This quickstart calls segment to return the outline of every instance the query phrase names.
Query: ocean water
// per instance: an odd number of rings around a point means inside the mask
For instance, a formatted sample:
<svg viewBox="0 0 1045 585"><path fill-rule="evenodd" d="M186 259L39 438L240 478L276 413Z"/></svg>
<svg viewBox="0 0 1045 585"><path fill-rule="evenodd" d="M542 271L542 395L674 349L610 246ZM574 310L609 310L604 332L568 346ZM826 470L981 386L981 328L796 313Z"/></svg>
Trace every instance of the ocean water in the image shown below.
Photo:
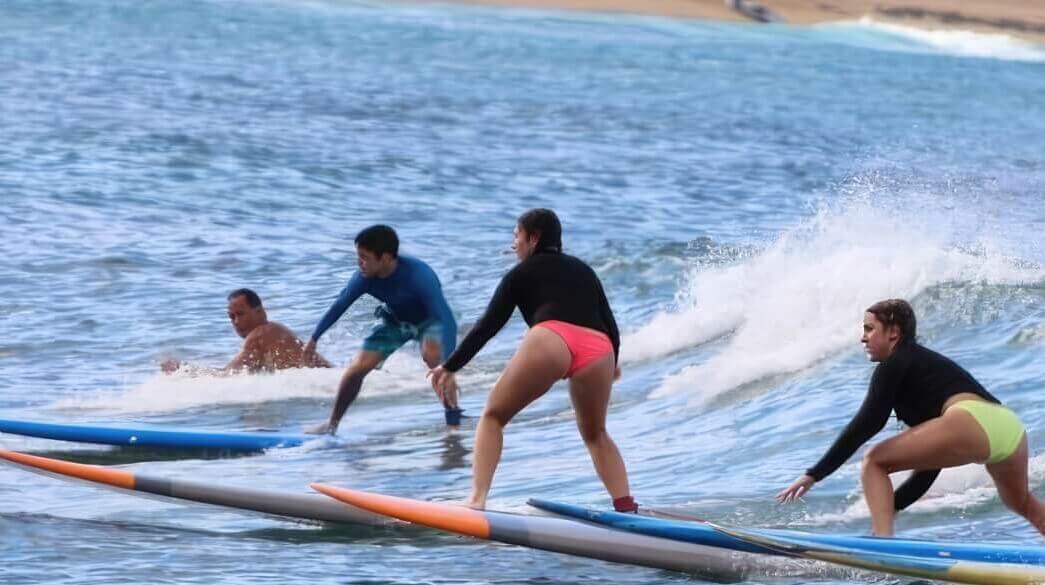
<svg viewBox="0 0 1045 585"><path fill-rule="evenodd" d="M870 530L859 487L857 458L812 490L802 505L779 507L771 498L818 458L861 402L871 370L858 344L863 307L886 296L913 300L923 342L959 361L1020 415L1030 430L1032 489L1045 494L1045 410L1038 398L1045 381L1045 99L1045 48L998 36L917 31L868 21L802 28L732 25L653 18L373 2L9 0L0 4L0 417L82 422L140 422L219 429L279 428L295 431L326 418L340 371L308 370L223 378L161 375L157 364L168 356L220 367L240 343L225 318L225 294L244 285L259 291L271 317L306 337L354 269L353 234L380 221L397 227L404 249L433 265L465 333L514 259L508 250L515 216L532 206L552 206L563 219L565 247L598 270L622 329L624 378L616 385L608 425L628 464L634 493L643 504L679 507L724 523L856 534ZM439 535L309 526L208 507L179 505L68 483L2 465L0 476L0 582L14 583L699 583L687 576ZM335 443L227 459L167 458L3 435L0 446L81 461L104 461L152 475L301 491L318 481L418 498L463 499L470 483L471 426L447 435L415 347L407 347L368 378ZM489 508L524 512L529 496L602 507L609 504L575 429L565 388L560 384L510 424ZM946 471L926 498L899 518L900 533L916 537L1041 543L1032 527L1004 510L982 467ZM473 416L525 330L517 316L462 373L463 404ZM372 323L373 301L363 299L321 340L320 352L339 365L350 360Z"/></svg>

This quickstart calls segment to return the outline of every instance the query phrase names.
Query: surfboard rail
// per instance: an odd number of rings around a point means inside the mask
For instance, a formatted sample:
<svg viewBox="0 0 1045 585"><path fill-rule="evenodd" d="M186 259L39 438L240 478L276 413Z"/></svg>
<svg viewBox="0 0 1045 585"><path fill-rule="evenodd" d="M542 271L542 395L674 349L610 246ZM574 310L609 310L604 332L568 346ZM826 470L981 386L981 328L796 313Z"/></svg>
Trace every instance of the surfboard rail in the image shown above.
<svg viewBox="0 0 1045 585"><path fill-rule="evenodd" d="M1022 564L970 561L944 557L904 555L871 551L821 543L798 537L767 534L763 531L739 529L708 523L715 530L730 537L775 550L794 557L820 560L848 566L906 576L948 581L973 585L1032 585L1045 583L1045 566Z"/></svg>
<svg viewBox="0 0 1045 585"><path fill-rule="evenodd" d="M349 506L344 505L319 495L223 485L209 482L150 476L102 466L89 465L6 450L0 450L0 460L33 472L65 480L82 481L101 486L178 500L232 508L286 518L327 523L362 525L389 524L387 518Z"/></svg>
<svg viewBox="0 0 1045 585"><path fill-rule="evenodd" d="M593 524L549 515L532 515L472 509L450 503L423 501L338 487L319 483L311 485L314 489L347 504L405 521L462 535L553 552L614 562L684 572L715 581L734 581L767 576L794 577L825 576L851 578L858 571L834 567L829 564L777 556L773 557L656 538L614 530Z"/></svg>
<svg viewBox="0 0 1045 585"><path fill-rule="evenodd" d="M974 562L1036 566L1045 566L1045 547L1000 543L976 543L894 538L882 538L865 535L819 534L790 530L761 528L744 530L748 533L788 539L796 539L825 546L868 551L873 553ZM769 548L759 544L754 539L740 539L732 537L729 532L716 530L710 522L704 521L697 522L596 510L555 501L535 499L529 503L540 509L566 517L581 519L619 530L736 550L752 550L756 547L769 554L781 554L779 547Z"/></svg>
<svg viewBox="0 0 1045 585"><path fill-rule="evenodd" d="M133 447L170 448L192 448L237 451L260 451L265 449L298 446L319 436L313 435L264 431L215 431L173 428L147 425L135 426L75 424L5 419L0 419L0 432L11 434L63 441Z"/></svg>

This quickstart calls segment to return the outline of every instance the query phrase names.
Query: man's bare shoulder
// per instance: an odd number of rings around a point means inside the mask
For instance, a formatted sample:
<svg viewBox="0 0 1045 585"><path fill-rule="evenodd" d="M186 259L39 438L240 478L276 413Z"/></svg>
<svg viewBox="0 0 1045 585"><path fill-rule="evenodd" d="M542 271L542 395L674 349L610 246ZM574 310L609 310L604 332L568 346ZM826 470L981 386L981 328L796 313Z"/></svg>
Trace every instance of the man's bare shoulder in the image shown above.
<svg viewBox="0 0 1045 585"><path fill-rule="evenodd" d="M265 345L290 342L300 344L300 341L294 332L282 324L277 322L270 321L255 328L245 339L245 344L249 343Z"/></svg>

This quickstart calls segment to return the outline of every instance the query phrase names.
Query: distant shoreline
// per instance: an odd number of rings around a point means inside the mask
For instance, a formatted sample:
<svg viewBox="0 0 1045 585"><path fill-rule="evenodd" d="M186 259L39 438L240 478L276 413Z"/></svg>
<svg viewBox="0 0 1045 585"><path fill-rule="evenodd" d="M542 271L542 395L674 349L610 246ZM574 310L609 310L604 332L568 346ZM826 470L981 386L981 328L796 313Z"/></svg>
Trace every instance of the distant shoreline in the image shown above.
<svg viewBox="0 0 1045 585"><path fill-rule="evenodd" d="M752 0L782 17L785 22L799 25L843 21L854 21L868 16L879 22L897 24L932 30L965 30L983 33L1002 34L1039 44L1045 44L1045 2L1030 2L1026 0ZM728 8L723 0L432 0L454 3L540 9L595 12L613 12L738 22L754 22L735 10Z"/></svg>

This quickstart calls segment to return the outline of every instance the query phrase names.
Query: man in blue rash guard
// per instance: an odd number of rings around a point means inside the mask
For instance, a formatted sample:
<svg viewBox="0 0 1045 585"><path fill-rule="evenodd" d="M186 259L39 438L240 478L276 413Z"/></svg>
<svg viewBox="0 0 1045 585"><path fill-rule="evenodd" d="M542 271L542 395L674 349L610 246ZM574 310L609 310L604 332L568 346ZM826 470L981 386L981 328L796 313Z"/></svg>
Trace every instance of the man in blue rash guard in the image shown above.
<svg viewBox="0 0 1045 585"><path fill-rule="evenodd" d="M362 294L369 294L382 302L375 314L381 321L364 341L362 351L357 354L343 375L336 400L329 420L310 431L318 434L335 433L344 413L357 396L366 375L381 364L388 356L411 340L420 341L422 358L429 368L439 365L455 350L457 325L442 291L440 281L429 265L414 257L398 254L399 241L394 229L384 225L375 225L362 230L355 238L358 260L358 270L317 325L304 350L304 358L308 359L314 354L318 340ZM459 426L461 413L457 403L457 387L443 398L447 426Z"/></svg>

